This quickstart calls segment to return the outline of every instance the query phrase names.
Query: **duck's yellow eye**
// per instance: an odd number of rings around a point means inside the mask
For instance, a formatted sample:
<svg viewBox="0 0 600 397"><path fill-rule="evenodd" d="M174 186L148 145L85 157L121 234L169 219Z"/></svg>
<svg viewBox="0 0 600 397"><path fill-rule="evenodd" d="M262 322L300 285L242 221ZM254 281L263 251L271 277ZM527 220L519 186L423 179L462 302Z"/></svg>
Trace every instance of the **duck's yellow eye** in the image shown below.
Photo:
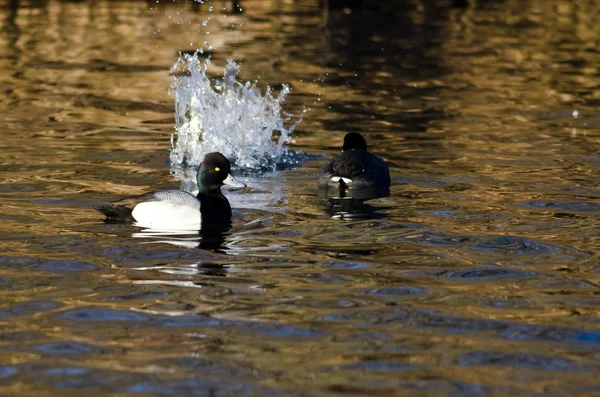
<svg viewBox="0 0 600 397"><path fill-rule="evenodd" d="M219 170L220 172L220 168L219 167L215 167L215 169L214 170L218 172Z"/></svg>

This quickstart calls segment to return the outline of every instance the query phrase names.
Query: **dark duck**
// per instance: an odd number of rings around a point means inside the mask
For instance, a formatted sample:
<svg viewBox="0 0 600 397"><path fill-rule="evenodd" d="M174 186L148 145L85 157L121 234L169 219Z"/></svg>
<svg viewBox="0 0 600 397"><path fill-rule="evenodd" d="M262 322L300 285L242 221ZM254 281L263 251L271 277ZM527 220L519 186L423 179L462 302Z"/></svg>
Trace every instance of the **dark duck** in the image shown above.
<svg viewBox="0 0 600 397"><path fill-rule="evenodd" d="M353 191L361 191L381 192L389 191L391 180L387 163L375 155L367 151L367 145L365 140L361 134L352 132L347 134L344 138L344 142L342 152L324 164L321 169L319 175L319 183L329 191L343 191L351 189Z"/></svg>

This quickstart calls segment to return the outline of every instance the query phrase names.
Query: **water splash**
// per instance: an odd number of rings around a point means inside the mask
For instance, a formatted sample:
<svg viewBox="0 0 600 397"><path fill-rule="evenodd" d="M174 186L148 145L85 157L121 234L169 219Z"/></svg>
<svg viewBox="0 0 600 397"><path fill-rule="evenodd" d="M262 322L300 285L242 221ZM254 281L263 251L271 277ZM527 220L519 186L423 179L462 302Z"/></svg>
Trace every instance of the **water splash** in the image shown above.
<svg viewBox="0 0 600 397"><path fill-rule="evenodd" d="M195 55L183 54L172 69L175 80L171 87L171 92L176 97L176 132L172 137L171 163L173 167L197 166L205 154L218 150L231 160L235 167L244 171L268 171L293 166L298 163L298 158L292 150L283 145L292 142L291 135L297 125L302 121L299 117L288 129L284 124L291 121L291 115L283 112L282 105L290 91L289 87L284 85L279 94L274 98L272 88L267 87L264 95L250 82L243 84L236 80L240 68L234 61L228 61L223 80L212 83L206 74L210 63L209 58L203 62Z"/></svg>

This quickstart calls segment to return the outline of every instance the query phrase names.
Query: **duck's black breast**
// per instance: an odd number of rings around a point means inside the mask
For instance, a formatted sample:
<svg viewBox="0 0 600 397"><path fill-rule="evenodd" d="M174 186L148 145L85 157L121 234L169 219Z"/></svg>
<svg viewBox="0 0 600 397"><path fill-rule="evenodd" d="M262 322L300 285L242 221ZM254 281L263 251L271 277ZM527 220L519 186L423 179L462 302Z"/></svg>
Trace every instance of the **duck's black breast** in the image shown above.
<svg viewBox="0 0 600 397"><path fill-rule="evenodd" d="M229 229L231 226L232 212L230 204L226 198L222 195L218 196L203 195L199 193L198 198L201 203L200 207L202 228L204 230L212 229L213 230L222 230Z"/></svg>
<svg viewBox="0 0 600 397"><path fill-rule="evenodd" d="M319 178L320 183L326 185L339 184L339 182L332 182L331 177L341 177L351 179L353 186L360 186L381 189L388 189L391 184L388 165L383 160L372 154L364 150L356 149L350 149L342 152L323 165L320 171Z"/></svg>

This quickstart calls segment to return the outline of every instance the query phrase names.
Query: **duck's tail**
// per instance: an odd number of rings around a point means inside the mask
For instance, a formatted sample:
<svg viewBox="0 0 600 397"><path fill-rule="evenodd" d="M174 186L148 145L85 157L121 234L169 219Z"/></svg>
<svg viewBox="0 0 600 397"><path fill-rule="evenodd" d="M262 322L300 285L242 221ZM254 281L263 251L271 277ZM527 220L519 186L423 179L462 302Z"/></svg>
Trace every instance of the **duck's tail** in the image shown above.
<svg viewBox="0 0 600 397"><path fill-rule="evenodd" d="M108 203L93 207L98 211L106 216L107 220L116 221L131 222L135 221L132 215L132 209L115 203Z"/></svg>

